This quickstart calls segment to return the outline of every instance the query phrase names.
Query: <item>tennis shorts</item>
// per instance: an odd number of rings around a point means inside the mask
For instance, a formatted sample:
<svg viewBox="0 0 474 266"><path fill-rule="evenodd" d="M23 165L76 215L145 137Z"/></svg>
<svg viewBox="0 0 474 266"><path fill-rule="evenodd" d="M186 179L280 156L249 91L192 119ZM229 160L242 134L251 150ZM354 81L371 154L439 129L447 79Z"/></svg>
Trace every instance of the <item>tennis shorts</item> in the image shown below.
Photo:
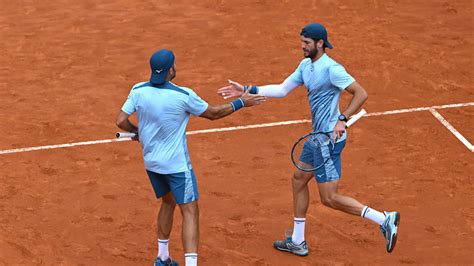
<svg viewBox="0 0 474 266"><path fill-rule="evenodd" d="M314 171L314 175L318 183L330 182L339 180L341 176L341 154L347 140L342 140L344 141L337 142L334 146L330 145L326 146L322 146L318 148L313 145L311 145L307 142L304 144L303 149L299 158L301 162L312 165L321 165L326 158L330 157L325 165Z"/></svg>
<svg viewBox="0 0 474 266"><path fill-rule="evenodd" d="M161 174L146 170L154 190L156 197L159 198L165 195L170 191L178 204L184 204L192 202L198 200L199 196L197 184L195 175L192 169L188 171L170 174Z"/></svg>

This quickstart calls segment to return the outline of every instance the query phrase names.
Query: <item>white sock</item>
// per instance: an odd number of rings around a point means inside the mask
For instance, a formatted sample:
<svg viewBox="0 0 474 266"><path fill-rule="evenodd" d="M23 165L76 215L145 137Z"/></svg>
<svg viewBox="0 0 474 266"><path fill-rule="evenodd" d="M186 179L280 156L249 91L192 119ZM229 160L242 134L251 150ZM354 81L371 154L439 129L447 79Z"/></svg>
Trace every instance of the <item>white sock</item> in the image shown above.
<svg viewBox="0 0 474 266"><path fill-rule="evenodd" d="M383 213L373 209L367 206L365 206L362 211L360 216L368 219L371 220L380 225L382 225L385 220L386 217L385 216Z"/></svg>
<svg viewBox="0 0 474 266"><path fill-rule="evenodd" d="M292 237L292 242L296 244L300 244L305 240L304 236L305 224L305 218L299 218L295 217L294 220L294 227Z"/></svg>
<svg viewBox="0 0 474 266"><path fill-rule="evenodd" d="M168 245L169 240L164 240L158 239L158 257L159 257L161 261L165 261L169 258L169 254Z"/></svg>
<svg viewBox="0 0 474 266"><path fill-rule="evenodd" d="M185 266L197 266L197 260L198 254L196 253L185 253Z"/></svg>

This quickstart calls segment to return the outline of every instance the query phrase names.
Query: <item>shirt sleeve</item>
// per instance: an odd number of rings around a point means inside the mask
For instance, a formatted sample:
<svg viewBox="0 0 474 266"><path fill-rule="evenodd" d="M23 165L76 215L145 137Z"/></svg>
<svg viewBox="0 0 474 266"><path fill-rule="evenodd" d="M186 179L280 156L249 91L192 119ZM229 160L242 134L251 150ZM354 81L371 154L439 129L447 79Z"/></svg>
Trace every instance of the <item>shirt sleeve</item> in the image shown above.
<svg viewBox="0 0 474 266"><path fill-rule="evenodd" d="M349 85L353 83L355 80L350 74L348 74L343 66L338 64L329 68L329 75L331 83L332 84L342 90L346 89Z"/></svg>
<svg viewBox="0 0 474 266"><path fill-rule="evenodd" d="M123 105L121 110L126 113L130 115L137 111L136 110L135 99L136 95L132 89L127 99Z"/></svg>
<svg viewBox="0 0 474 266"><path fill-rule="evenodd" d="M200 116L203 112L207 110L208 106L208 103L199 97L194 91L190 91L189 94L188 100L186 106L186 111L190 113L194 116Z"/></svg>
<svg viewBox="0 0 474 266"><path fill-rule="evenodd" d="M298 86L303 84L304 83L303 78L303 69L304 59L299 65L295 71L289 76L289 80L290 79L294 82L298 84Z"/></svg>

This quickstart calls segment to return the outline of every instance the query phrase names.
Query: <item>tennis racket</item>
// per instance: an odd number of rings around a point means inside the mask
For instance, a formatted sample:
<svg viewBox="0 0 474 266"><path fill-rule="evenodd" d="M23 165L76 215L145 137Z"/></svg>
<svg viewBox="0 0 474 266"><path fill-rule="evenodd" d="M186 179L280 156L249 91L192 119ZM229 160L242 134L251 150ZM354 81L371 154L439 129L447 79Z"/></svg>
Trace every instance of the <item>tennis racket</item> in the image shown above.
<svg viewBox="0 0 474 266"><path fill-rule="evenodd" d="M332 137L332 132L324 132L320 131L318 132L312 132L301 137L295 142L291 150L291 159L293 164L300 170L307 172L312 172L324 166L331 157L335 146L335 141ZM359 119L367 113L363 108L361 111L350 118L346 124L346 128L351 126ZM317 151L321 153L321 156L314 156L314 153L309 151ZM313 164L305 163L304 161L313 161ZM306 148L304 154L302 148Z"/></svg>

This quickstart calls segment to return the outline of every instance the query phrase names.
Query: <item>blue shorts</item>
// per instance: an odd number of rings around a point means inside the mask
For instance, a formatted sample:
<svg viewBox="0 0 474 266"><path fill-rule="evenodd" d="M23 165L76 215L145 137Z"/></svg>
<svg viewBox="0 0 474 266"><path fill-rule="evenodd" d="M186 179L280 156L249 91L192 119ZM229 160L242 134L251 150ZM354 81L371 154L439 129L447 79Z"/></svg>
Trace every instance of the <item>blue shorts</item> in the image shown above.
<svg viewBox="0 0 474 266"><path fill-rule="evenodd" d="M304 145L299 159L301 162L312 165L320 165L324 160L330 156L329 160L320 168L315 170L314 173L317 182L320 183L335 181L339 180L341 176L341 154L347 140L345 140L338 142L333 146L324 146L320 148L316 148L314 145L310 145L307 141Z"/></svg>
<svg viewBox="0 0 474 266"><path fill-rule="evenodd" d="M159 198L165 195L170 192L172 193L178 205L179 204L184 204L192 202L198 200L199 196L197 184L195 175L192 169L184 172L169 174L160 174L146 170L152 185L157 198Z"/></svg>

